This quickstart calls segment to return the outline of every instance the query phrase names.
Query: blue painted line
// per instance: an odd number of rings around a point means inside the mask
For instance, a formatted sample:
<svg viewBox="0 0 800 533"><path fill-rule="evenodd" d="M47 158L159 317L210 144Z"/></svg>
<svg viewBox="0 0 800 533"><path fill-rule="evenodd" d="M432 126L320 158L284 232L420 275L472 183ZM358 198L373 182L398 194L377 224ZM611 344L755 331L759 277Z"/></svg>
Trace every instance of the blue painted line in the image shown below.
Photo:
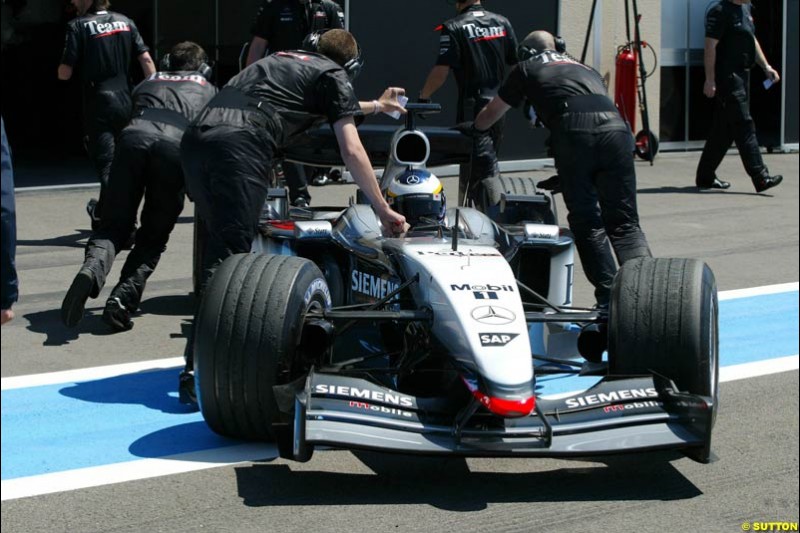
<svg viewBox="0 0 800 533"><path fill-rule="evenodd" d="M221 447L240 443L216 435L207 426L198 412L188 410L178 402L175 391L179 369L150 371L81 383L52 385L2 391L2 480L86 467L124 462L145 458L152 458Z"/></svg>
<svg viewBox="0 0 800 533"><path fill-rule="evenodd" d="M2 416L1 467L3 480L149 458L154 458L239 444L239 442L218 436L207 427L199 413L188 411L178 403L175 393L179 368L144 372L87 382L14 389L1 392ZM720 347L721 365L726 366L798 354L798 291L750 297L720 302ZM596 382L597 378L543 376L538 382L542 394L554 394L587 388Z"/></svg>
<svg viewBox="0 0 800 533"><path fill-rule="evenodd" d="M721 301L719 307L720 347L720 366L730 366L750 362L754 362L798 354L798 291L756 296ZM548 375L537 379L537 392L541 394L557 394L586 389L597 383L598 377L579 377L572 375Z"/></svg>

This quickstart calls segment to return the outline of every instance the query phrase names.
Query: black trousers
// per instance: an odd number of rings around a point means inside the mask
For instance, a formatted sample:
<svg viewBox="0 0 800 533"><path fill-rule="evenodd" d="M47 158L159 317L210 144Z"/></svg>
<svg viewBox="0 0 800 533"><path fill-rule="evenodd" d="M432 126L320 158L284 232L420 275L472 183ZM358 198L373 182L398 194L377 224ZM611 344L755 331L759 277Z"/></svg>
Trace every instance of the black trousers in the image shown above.
<svg viewBox="0 0 800 533"><path fill-rule="evenodd" d="M129 122L132 114L132 101L129 91L94 91L88 88L84 98L84 130L87 137L87 145L90 157L94 165L101 187L101 195L108 182L115 151L116 139Z"/></svg>
<svg viewBox="0 0 800 533"><path fill-rule="evenodd" d="M201 286L206 284L217 265L230 255L249 252L256 233L260 214L266 198L275 145L267 133L254 127L219 125L210 128L190 126L185 133L181 146L181 158L189 193L194 201L197 214L204 223L208 232L208 240L203 260L204 271Z"/></svg>
<svg viewBox="0 0 800 533"><path fill-rule="evenodd" d="M504 115L490 127L488 138L475 140L472 157L469 164L461 164L459 168L459 188L458 205L469 205L470 193L481 180L499 173L498 154L503 138L503 133L506 119ZM468 115L473 121L478 114L491 100L486 98L469 99L463 108L458 111L458 122L463 122ZM487 144L487 140L491 140L491 145Z"/></svg>
<svg viewBox="0 0 800 533"><path fill-rule="evenodd" d="M731 74L717 82L717 94L714 99L714 112L710 131L697 168L696 181L697 186L710 186L716 177L716 171L733 142L735 142L746 171L753 181L770 175L764 163L758 143L755 126L749 110L749 71L742 71Z"/></svg>
<svg viewBox="0 0 800 533"><path fill-rule="evenodd" d="M269 135L263 130L245 126L218 125L210 127L204 126L188 128L181 143L181 158L187 182L187 189L194 202L197 216L205 225L208 237L202 261L203 273L200 283L201 292L211 278L217 266L230 255L249 252L256 235L259 217L266 199L275 146ZM185 349L186 371L193 371L193 359L197 308Z"/></svg>
<svg viewBox="0 0 800 533"><path fill-rule="evenodd" d="M554 159L561 181L562 191L568 211L568 220L586 276L595 288L595 296L598 304L608 304L611 286L616 270L612 248L620 265L637 257L650 257L651 253L639 223L636 196L636 181L633 156L633 136L616 113L574 113L562 119L559 127L554 129L551 139Z"/></svg>
<svg viewBox="0 0 800 533"><path fill-rule="evenodd" d="M147 280L154 271L167 244L169 237L184 206L184 181L180 161L180 139L183 131L174 127L137 119L120 134L107 186L102 190L100 200L100 224L87 243L84 265L91 269L97 282L92 295L97 296L104 285L117 254L134 232L139 206L144 198L139 228L136 232L134 245L125 262L118 282L109 298L117 298L131 313L138 309Z"/></svg>

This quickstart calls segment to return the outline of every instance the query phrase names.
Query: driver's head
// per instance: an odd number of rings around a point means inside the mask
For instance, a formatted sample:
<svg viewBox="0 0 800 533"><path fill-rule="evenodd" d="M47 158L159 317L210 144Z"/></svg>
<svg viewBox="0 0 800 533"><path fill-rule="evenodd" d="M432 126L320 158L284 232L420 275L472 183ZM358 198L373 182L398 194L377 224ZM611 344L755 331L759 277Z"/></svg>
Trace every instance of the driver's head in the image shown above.
<svg viewBox="0 0 800 533"><path fill-rule="evenodd" d="M444 222L446 210L446 200L440 180L432 173L423 169L413 169L404 172L393 179L390 183L386 195L387 203L397 212L403 215L410 227Z"/></svg>

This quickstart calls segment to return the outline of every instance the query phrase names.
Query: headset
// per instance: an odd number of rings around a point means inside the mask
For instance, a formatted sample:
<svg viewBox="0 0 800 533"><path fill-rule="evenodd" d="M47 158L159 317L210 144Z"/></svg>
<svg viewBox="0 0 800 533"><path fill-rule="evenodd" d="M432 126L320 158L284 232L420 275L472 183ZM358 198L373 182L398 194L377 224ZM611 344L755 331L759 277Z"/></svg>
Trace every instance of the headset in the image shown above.
<svg viewBox="0 0 800 533"><path fill-rule="evenodd" d="M195 70L206 79L210 81L213 74L213 69L208 63L207 55L206 57L204 53L204 59L199 66ZM169 72L173 70L171 63L171 53L166 53L159 62L159 70Z"/></svg>
<svg viewBox="0 0 800 533"><path fill-rule="evenodd" d="M349 79L352 81L357 78L364 66L364 61L360 46L356 41L357 51L355 57L349 60L342 66L346 72ZM319 53L319 43L323 34L331 29L325 29L309 33L305 38L301 46L302 50Z"/></svg>
<svg viewBox="0 0 800 533"><path fill-rule="evenodd" d="M519 44L517 49L518 59L519 63L525 61L537 55L540 51L532 47L525 45L524 41ZM560 36L554 35L555 47L555 51L562 54L566 52L566 41Z"/></svg>

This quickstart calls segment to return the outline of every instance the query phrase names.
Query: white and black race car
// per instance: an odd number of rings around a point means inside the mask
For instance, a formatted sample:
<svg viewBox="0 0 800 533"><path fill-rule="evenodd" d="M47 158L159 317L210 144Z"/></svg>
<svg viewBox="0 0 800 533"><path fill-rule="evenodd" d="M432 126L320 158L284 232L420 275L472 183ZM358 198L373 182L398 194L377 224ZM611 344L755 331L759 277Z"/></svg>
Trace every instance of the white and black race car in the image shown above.
<svg viewBox="0 0 800 533"><path fill-rule="evenodd" d="M718 394L718 305L714 275L703 262L687 259L641 259L625 264L615 278L609 310L572 307L573 241L568 230L557 225L551 198L529 186L527 195L516 194L527 185L505 177L501 211L523 217L500 224L474 208L448 209L445 224L417 228L402 238L384 238L373 210L365 205L286 212L284 191L273 192L253 253L231 256L220 266L203 295L196 326L195 355L197 394L204 419L215 432L238 439L276 440L282 457L308 461L317 446L411 453L474 456L586 456L676 448L699 462L708 462ZM408 124L393 136L382 184L404 168L424 165L430 154L430 141L449 143L455 132L423 131L413 127L413 108ZM597 376L597 383L587 390L557 399L543 399L537 379L551 373Z"/></svg>

